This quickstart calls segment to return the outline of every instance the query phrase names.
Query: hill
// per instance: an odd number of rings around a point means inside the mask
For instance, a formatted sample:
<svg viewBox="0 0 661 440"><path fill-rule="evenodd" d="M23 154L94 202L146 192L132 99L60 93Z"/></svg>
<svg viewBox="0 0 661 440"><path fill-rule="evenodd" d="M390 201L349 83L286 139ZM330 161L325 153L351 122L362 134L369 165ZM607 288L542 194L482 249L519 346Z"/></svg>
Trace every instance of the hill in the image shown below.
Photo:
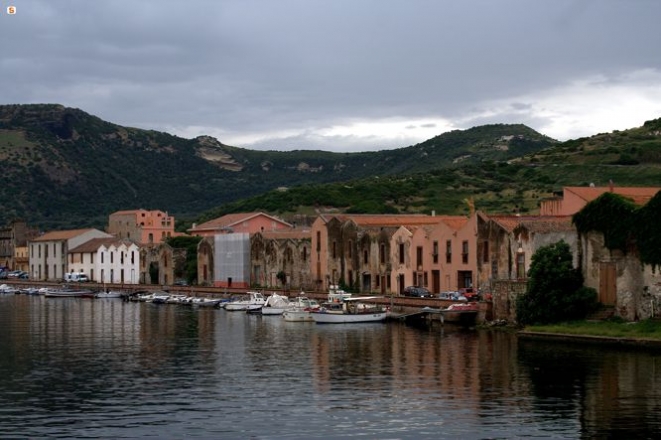
<svg viewBox="0 0 661 440"><path fill-rule="evenodd" d="M291 188L286 191L274 191L226 205L206 213L201 217L205 219L231 212L265 209L282 214L301 213L311 214L317 211L340 211L377 213L404 212L435 212L439 214L468 214L471 203L477 209L493 213L536 213L541 200L558 193L565 186L608 186L610 181L619 186L661 186L661 118L644 122L641 127L601 134L560 143L551 143L549 147L527 153L510 160L454 161L452 166L407 174L379 176L340 183Z"/></svg>
<svg viewBox="0 0 661 440"><path fill-rule="evenodd" d="M0 158L6 183L0 189L4 209L0 213L0 225L17 216L43 228L65 228L91 225L101 227L106 223L108 214L117 210L139 208L166 210L176 216L193 218L220 206L265 194L303 194L314 188L305 198L315 204L326 204L328 196L321 184L379 179L378 183L389 181L401 192L401 175L445 176L441 169L461 169L489 162L499 163L546 150L557 142L523 125L495 124L446 133L414 146L368 153L337 153L318 151L258 151L228 146L209 136L185 139L165 133L116 125L79 110L55 104L0 105ZM361 192L359 198L365 206L353 204L355 210L369 210L382 205L380 197L391 196L363 183L350 183ZM406 198L416 201L426 187L412 178L415 183ZM335 204L347 206L353 203L338 200ZM340 200L347 191L340 189ZM286 192L282 188L298 188Z"/></svg>

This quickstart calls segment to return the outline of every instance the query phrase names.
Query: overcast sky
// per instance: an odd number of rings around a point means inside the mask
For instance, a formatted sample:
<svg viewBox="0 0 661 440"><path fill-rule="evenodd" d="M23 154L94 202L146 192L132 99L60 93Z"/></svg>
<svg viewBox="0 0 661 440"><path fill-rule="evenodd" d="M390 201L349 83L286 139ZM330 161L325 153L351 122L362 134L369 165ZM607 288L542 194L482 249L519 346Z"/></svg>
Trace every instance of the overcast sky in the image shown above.
<svg viewBox="0 0 661 440"><path fill-rule="evenodd" d="M0 0L1 73L0 103L58 103L83 110L117 124L169 132L186 138L210 134L226 144L255 149L319 149L333 151L363 151L407 147L452 129L464 129L488 123L523 123L546 135L562 140L640 126L646 120L661 117L661 0L181 0ZM16 15L6 15L8 5L16 6Z"/></svg>

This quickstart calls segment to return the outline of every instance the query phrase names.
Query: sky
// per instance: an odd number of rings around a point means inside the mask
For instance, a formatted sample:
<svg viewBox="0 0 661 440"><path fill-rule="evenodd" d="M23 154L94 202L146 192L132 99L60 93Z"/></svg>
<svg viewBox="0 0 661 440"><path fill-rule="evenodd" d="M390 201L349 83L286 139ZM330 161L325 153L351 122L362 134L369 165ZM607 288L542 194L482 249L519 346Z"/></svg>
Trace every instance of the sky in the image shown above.
<svg viewBox="0 0 661 440"><path fill-rule="evenodd" d="M288 150L305 149L341 152L372 151L411 146L448 131L493 123L524 124L552 138L564 140L635 127L661 116L661 0L137 0L0 0L0 79L0 104L56 103L80 109L116 124L168 132L188 139L207 134L228 145L259 150ZM16 14L7 14L7 7L14 6Z"/></svg>

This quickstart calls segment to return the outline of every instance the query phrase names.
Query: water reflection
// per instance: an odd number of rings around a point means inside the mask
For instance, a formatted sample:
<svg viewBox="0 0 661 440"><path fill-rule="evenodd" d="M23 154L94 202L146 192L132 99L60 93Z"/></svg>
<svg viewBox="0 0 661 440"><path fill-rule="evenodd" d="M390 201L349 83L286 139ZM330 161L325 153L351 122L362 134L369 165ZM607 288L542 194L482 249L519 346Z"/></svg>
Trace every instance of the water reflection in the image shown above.
<svg viewBox="0 0 661 440"><path fill-rule="evenodd" d="M313 323L289 323L279 318L177 306L125 303L114 300L86 300L4 295L0 299L0 322L4 331L0 341L0 436L41 437L135 437L314 438L365 436L369 438L505 438L535 436L545 438L651 438L661 430L657 417L659 405L658 353L620 351L517 339L515 335L444 328L418 329L396 324L317 325Z"/></svg>

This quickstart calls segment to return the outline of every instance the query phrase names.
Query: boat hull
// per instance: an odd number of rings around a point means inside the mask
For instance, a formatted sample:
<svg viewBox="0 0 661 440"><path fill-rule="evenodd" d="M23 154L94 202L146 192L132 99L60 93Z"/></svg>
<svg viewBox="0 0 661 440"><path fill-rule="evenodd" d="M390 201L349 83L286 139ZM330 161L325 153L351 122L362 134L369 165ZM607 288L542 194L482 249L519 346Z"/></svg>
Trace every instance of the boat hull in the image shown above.
<svg viewBox="0 0 661 440"><path fill-rule="evenodd" d="M283 313L283 317L285 321L290 322L314 322L311 311L301 310L288 310Z"/></svg>
<svg viewBox="0 0 661 440"><path fill-rule="evenodd" d="M387 312L366 313L362 314L338 313L332 313L316 312L310 313L314 321L319 324L332 324L355 323L378 322L384 322L387 316Z"/></svg>

